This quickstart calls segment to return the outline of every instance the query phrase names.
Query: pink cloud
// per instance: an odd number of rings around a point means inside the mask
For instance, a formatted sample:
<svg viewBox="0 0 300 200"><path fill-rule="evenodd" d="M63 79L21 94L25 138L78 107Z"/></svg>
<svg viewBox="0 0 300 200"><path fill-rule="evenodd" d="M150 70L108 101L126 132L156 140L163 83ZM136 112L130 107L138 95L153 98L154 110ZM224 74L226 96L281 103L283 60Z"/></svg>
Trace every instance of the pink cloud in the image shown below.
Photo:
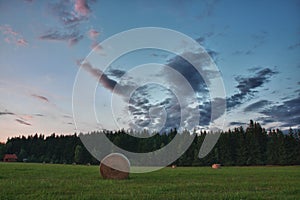
<svg viewBox="0 0 300 200"><path fill-rule="evenodd" d="M90 29L88 33L90 38L90 39L94 40L99 36L99 32L94 29Z"/></svg>
<svg viewBox="0 0 300 200"><path fill-rule="evenodd" d="M17 40L17 45L20 46L27 46L28 44L28 42L23 38Z"/></svg>
<svg viewBox="0 0 300 200"><path fill-rule="evenodd" d="M14 35L15 36L19 35L19 33L13 30L10 26L7 25L5 26L0 27L0 30L2 30L3 34L10 35Z"/></svg>
<svg viewBox="0 0 300 200"><path fill-rule="evenodd" d="M8 25L3 25L5 26L0 26L0 30L5 37L4 41L9 44L13 43L19 46L27 46L28 44L28 42L23 38L21 34L15 31Z"/></svg>
<svg viewBox="0 0 300 200"><path fill-rule="evenodd" d="M101 51L103 54L102 50L103 52L103 49L100 44L96 43L98 42L93 42L91 45L91 47L92 49L97 51Z"/></svg>
<svg viewBox="0 0 300 200"><path fill-rule="evenodd" d="M11 42L10 38L7 37L3 40L7 43L11 43Z"/></svg>
<svg viewBox="0 0 300 200"><path fill-rule="evenodd" d="M72 46L78 43L83 37L82 35L79 36L71 38L68 40L69 44L69 46Z"/></svg>
<svg viewBox="0 0 300 200"><path fill-rule="evenodd" d="M80 14L84 16L88 15L90 11L89 7L86 1L87 0L76 0L74 7L75 11Z"/></svg>

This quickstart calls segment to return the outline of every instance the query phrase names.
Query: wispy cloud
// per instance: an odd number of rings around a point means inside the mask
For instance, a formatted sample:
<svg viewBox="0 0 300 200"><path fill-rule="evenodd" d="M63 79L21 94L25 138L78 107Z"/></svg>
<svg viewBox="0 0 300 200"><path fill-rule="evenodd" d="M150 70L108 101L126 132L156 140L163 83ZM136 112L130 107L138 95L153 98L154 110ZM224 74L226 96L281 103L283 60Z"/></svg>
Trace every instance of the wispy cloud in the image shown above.
<svg viewBox="0 0 300 200"><path fill-rule="evenodd" d="M21 33L18 32L14 30L13 29L12 27L8 25L3 25L5 26L0 26L0 31L4 37L4 41L9 44L15 44L17 46L23 46L23 47L28 45L28 41L24 39L24 38Z"/></svg>
<svg viewBox="0 0 300 200"><path fill-rule="evenodd" d="M236 126L234 127L239 126L243 126L247 123L239 122L231 122L230 121L229 126Z"/></svg>
<svg viewBox="0 0 300 200"><path fill-rule="evenodd" d="M77 43L77 42L83 38L83 36L78 33L80 32L72 30L67 32L65 32L57 30L49 30L49 31L45 33L46 34L40 36L39 38L43 40L61 41L66 41L70 44L68 45L73 45Z"/></svg>
<svg viewBox="0 0 300 200"><path fill-rule="evenodd" d="M209 0L207 1L203 1L204 5L203 4L203 9L201 10L201 14L196 17L201 20L212 16L214 13L216 7L219 1L220 0Z"/></svg>
<svg viewBox="0 0 300 200"><path fill-rule="evenodd" d="M81 61L78 61L77 63L78 65L89 73L98 80L99 83L104 87L110 90L110 91L114 91L113 90L117 83L115 80L111 79L104 73L99 69L95 68L89 63L84 61L82 64Z"/></svg>
<svg viewBox="0 0 300 200"><path fill-rule="evenodd" d="M27 122L20 119L15 119L15 121L17 121L19 123L24 125L31 126L31 124Z"/></svg>
<svg viewBox="0 0 300 200"><path fill-rule="evenodd" d="M49 99L45 97L40 95L32 94L31 96L40 100L48 103L49 101Z"/></svg>
<svg viewBox="0 0 300 200"><path fill-rule="evenodd" d="M299 96L292 99L285 101L278 105L274 105L259 112L268 116L275 121L279 122L283 122L283 127L288 128L294 126L299 126L300 124L300 106L299 108L300 102L300 96Z"/></svg>
<svg viewBox="0 0 300 200"><path fill-rule="evenodd" d="M247 106L244 110L244 112L257 111L258 111L266 106L271 104L273 102L271 102L267 100L261 100L259 101L258 101L254 103Z"/></svg>
<svg viewBox="0 0 300 200"><path fill-rule="evenodd" d="M0 115L16 115L14 113L7 111L0 111Z"/></svg>
<svg viewBox="0 0 300 200"><path fill-rule="evenodd" d="M59 28L51 28L47 31L45 33L41 34L39 38L43 40L58 41L63 41L68 42L69 45L72 46L79 42L84 37L80 27L80 24L89 20L89 15L91 11L89 4L91 1L82 0L68 1L60 0L59 2L47 4L50 11L58 21L61 24Z"/></svg>
<svg viewBox="0 0 300 200"><path fill-rule="evenodd" d="M231 96L227 99L227 108L230 109L234 107L243 103L245 99L250 98L254 95L255 91L255 89L260 87L264 85L265 83L269 82L271 77L276 74L278 74L278 72L269 68L264 68L254 72L256 73L252 76L248 77L237 76L236 79L237 83L238 81L238 85L236 87L239 91L239 92Z"/></svg>
<svg viewBox="0 0 300 200"><path fill-rule="evenodd" d="M251 35L251 37L254 41L253 49L254 47L254 49L259 47L266 43L267 37L268 39L269 33L267 31L261 30L263 31L260 31L256 33Z"/></svg>
<svg viewBox="0 0 300 200"><path fill-rule="evenodd" d="M294 44L289 46L288 48L289 50L293 50L300 47L300 42Z"/></svg>
<svg viewBox="0 0 300 200"><path fill-rule="evenodd" d="M100 52L102 49L100 45L98 44L99 42L97 40L99 36L100 33L96 30L94 29L90 29L88 32L88 36L92 42L91 46L91 50L92 49L96 50Z"/></svg>

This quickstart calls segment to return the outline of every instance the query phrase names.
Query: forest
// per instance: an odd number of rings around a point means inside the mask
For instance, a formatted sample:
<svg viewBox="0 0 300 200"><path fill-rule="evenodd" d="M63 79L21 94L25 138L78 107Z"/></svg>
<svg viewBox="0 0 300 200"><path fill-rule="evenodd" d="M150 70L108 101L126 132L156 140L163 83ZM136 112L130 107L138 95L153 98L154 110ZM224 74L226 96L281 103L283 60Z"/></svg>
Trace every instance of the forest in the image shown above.
<svg viewBox="0 0 300 200"><path fill-rule="evenodd" d="M159 149L166 145L178 134L182 135L186 134L190 137L195 136L193 142L185 153L172 164L179 166L207 166L216 163L226 166L241 166L264 165L300 165L300 130L296 130L290 129L286 134L277 129L267 131L258 123L251 120L245 129L241 126L227 131L222 131L218 141L211 152L205 157L201 159L198 158L199 150L206 134L211 134L204 131L201 134L179 133L174 129L167 133L156 134L148 138L140 138L134 137L128 134L123 130L112 132L107 131L103 133L116 145L126 150L134 152L147 152ZM57 135L55 133L46 137L42 134L37 134L25 137L23 136L9 138L5 144L0 143L0 159L6 154L16 154L19 162L25 162L56 163L73 164L99 164L99 161L92 156L87 150L76 133L72 135ZM93 132L89 134L101 134L98 132Z"/></svg>

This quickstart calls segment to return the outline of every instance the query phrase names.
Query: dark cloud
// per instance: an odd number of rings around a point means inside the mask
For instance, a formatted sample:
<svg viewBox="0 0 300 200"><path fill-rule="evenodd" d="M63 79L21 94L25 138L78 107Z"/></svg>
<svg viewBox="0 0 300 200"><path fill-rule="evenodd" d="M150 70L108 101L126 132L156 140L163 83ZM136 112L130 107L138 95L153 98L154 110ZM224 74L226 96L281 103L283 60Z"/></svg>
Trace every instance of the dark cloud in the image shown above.
<svg viewBox="0 0 300 200"><path fill-rule="evenodd" d="M266 106L266 105L270 105L271 102L267 100L261 100L256 102L252 104L251 104L244 109L245 112L254 111L256 111Z"/></svg>
<svg viewBox="0 0 300 200"><path fill-rule="evenodd" d="M183 117L184 123L192 122L194 117L192 112L198 112L200 115L198 126L208 126L213 121L220 117L225 109L223 105L225 105L227 100L219 98L210 100L208 87L211 83L212 78L217 78L218 72L211 70L206 67L211 61L207 55L193 53L191 52L186 52L182 55L194 61L200 66L200 74L195 67L181 56L176 56L169 60L166 65L179 72L190 85L194 91L194 93L198 102L193 102L198 105L194 108L190 108L191 102L188 101L189 97L183 87L179 94L182 98L186 96L186 100L182 100L185 102L180 102L174 94L170 91L164 90L163 88L157 87L153 89L159 90L164 92L165 98L158 100L154 103L147 100L152 98L149 95L151 89L148 85L138 88L138 93L131 97L129 110L135 117L137 120L142 114L142 119L148 120L147 124L141 121L135 123L139 125L149 125L150 121L149 114L149 109L155 107L160 107L164 109L166 113L166 120L162 131L166 131L171 128L178 128ZM161 76L167 81L173 85L175 85L180 88L182 82L167 71L163 71ZM213 115L211 111L213 105L215 109ZM205 83L203 77L206 77L208 83ZM216 54L212 50L210 55ZM181 113L183 109L185 112Z"/></svg>
<svg viewBox="0 0 300 200"><path fill-rule="evenodd" d="M237 122L230 122L229 125L232 126L242 126L246 124L247 123Z"/></svg>
<svg viewBox="0 0 300 200"><path fill-rule="evenodd" d="M64 41L69 43L70 47L75 44L83 38L83 34L79 32L80 28L80 24L84 22L89 20L89 15L91 11L89 4L94 1L80 0L73 1L71 0L61 0L54 3L49 3L48 6L50 12L58 21L62 25L58 28L53 28L42 34L39 38L43 40Z"/></svg>
<svg viewBox="0 0 300 200"><path fill-rule="evenodd" d="M122 70L116 69L109 69L109 71L107 73L108 75L113 76L119 78L123 76L126 72Z"/></svg>
<svg viewBox="0 0 300 200"><path fill-rule="evenodd" d="M282 104L278 105L274 105L260 112L261 113L266 115L278 122L283 122L284 124L282 125L287 127L292 126L299 126L300 124L300 96L296 97L296 98L285 101Z"/></svg>
<svg viewBox="0 0 300 200"><path fill-rule="evenodd" d="M201 20L207 18L207 17L211 17L214 13L216 7L219 1L220 0L209 0L207 1L203 1L204 5L203 4L203 9L201 10L201 14L196 17Z"/></svg>
<svg viewBox="0 0 300 200"><path fill-rule="evenodd" d="M208 92L208 89L203 77L207 77L207 82L211 78L213 78L218 74L214 71L212 71L204 68L203 66L210 63L211 61L208 56L204 54L198 55L200 54L190 52L186 52L183 56L187 57L192 60L196 60L197 58L197 64L200 66L196 66L201 70L200 74L195 67L181 56L176 56L168 61L167 65L179 72L188 81L195 92L206 93ZM210 82L206 83L210 85ZM200 59L199 61L199 57L200 55ZM168 77L171 78L172 80L172 77Z"/></svg>
<svg viewBox="0 0 300 200"><path fill-rule="evenodd" d="M268 68L266 68L256 72L255 76L251 77L239 77L241 76L236 77L238 84L236 87L242 92L240 93L247 93L251 92L252 89L262 86L265 82L268 82L270 77L275 74L278 73Z"/></svg>
<svg viewBox="0 0 300 200"><path fill-rule="evenodd" d="M275 122L275 120L269 117L262 117L255 120L258 121L262 121L262 125L266 125L266 124Z"/></svg>
<svg viewBox="0 0 300 200"><path fill-rule="evenodd" d="M253 46L249 49L244 49L242 50L240 49L233 52L232 55L237 55L235 56L243 55L250 56L248 55L253 55L255 51L255 49L263 45L267 40L269 33L265 31L261 31L257 33L251 35L251 37L254 42Z"/></svg>
<svg viewBox="0 0 300 200"><path fill-rule="evenodd" d="M209 49L208 48L207 52L209 55L214 61L215 62L217 62L217 58L219 57L216 57L220 54L219 53L213 50Z"/></svg>
<svg viewBox="0 0 300 200"><path fill-rule="evenodd" d="M171 128L178 128L182 118L184 121L185 125L189 126L190 122L194 122L197 115L193 115L197 112L200 117L198 125L203 126L207 126L211 121L220 117L224 113L218 112L220 106L225 105L225 99L216 99L210 100L208 87L213 79L220 73L207 67L212 62L208 54L200 53L185 52L183 55L197 64L199 71L181 56L177 56L167 61L166 65L181 74L185 80L189 83L193 90L195 97L198 102L191 102L190 94L182 85L181 79L168 73L171 71L163 71L156 76L162 77L164 81L172 86L176 86L178 94L173 94L172 91L158 84L148 84L137 88L133 94L130 94L130 99L126 99L129 94L126 93L131 86L127 82L119 81L118 83L119 78L125 74L125 72L121 70L109 68L104 72L99 69L95 68L88 62L78 62L79 65L99 81L103 87L112 91L117 84L122 88L119 94L125 98L124 100L129 102L128 108L133 120L129 127L134 127L137 125L140 127L148 126L153 127L156 131L156 129L164 119L164 123L163 127L159 127L159 130L166 131ZM213 104L216 109L213 116L211 114L211 108ZM176 95L180 95L181 99L180 103ZM217 55L212 50L210 55ZM157 92L164 95L157 97ZM204 80L203 77L207 77L207 84Z"/></svg>
<svg viewBox="0 0 300 200"><path fill-rule="evenodd" d="M237 50L233 52L232 55L251 55L255 53L251 50L247 50L245 51L243 50Z"/></svg>
<svg viewBox="0 0 300 200"><path fill-rule="evenodd" d="M0 110L0 115L16 115L14 113L6 111L2 112Z"/></svg>
<svg viewBox="0 0 300 200"><path fill-rule="evenodd" d="M206 38L204 37L200 37L195 40L201 45L203 45L206 40Z"/></svg>
<svg viewBox="0 0 300 200"><path fill-rule="evenodd" d="M90 63L86 62L80 64L81 68L82 68L88 72L97 79L100 84L104 87L110 90L110 91L114 91L113 90L117 83L115 80L111 79L99 69L93 67Z"/></svg>
<svg viewBox="0 0 300 200"><path fill-rule="evenodd" d="M124 79L123 81L118 83L118 82L110 77L109 74L114 76L114 77L118 78L119 75L123 73L121 70L108 70L108 72L104 72L97 68L94 68L89 62L85 61L78 60L77 63L77 64L95 78L96 78L99 83L105 88L111 91L115 91L113 92L122 96L128 96L127 92L132 90L135 86L134 83L128 81ZM118 84L118 90L114 90L114 89L117 84Z"/></svg>
<svg viewBox="0 0 300 200"><path fill-rule="evenodd" d="M241 104L247 99L251 99L256 92L258 92L254 89L258 88L262 86L266 83L270 81L270 78L274 75L278 73L278 72L269 68L262 68L264 69L257 70L253 76L247 77L236 76L236 80L239 84L235 87L240 91L227 99L227 108L229 109Z"/></svg>
<svg viewBox="0 0 300 200"><path fill-rule="evenodd" d="M67 41L70 45L72 45L76 43L84 37L78 33L80 32L72 30L70 31L64 32L57 30L49 30L49 31L39 37L40 39L45 40L63 41Z"/></svg>
<svg viewBox="0 0 300 200"><path fill-rule="evenodd" d="M289 46L288 48L289 50L293 50L300 47L300 42Z"/></svg>
<svg viewBox="0 0 300 200"><path fill-rule="evenodd" d="M14 119L21 124L29 126L31 126L31 124L20 119Z"/></svg>
<svg viewBox="0 0 300 200"><path fill-rule="evenodd" d="M257 48L261 46L266 42L267 38L269 35L267 31L261 31L259 32L251 35L251 36L254 41L254 45L253 47L254 49Z"/></svg>
<svg viewBox="0 0 300 200"><path fill-rule="evenodd" d="M45 97L40 95L32 94L31 96L40 100L47 102L49 102L49 99Z"/></svg>
<svg viewBox="0 0 300 200"><path fill-rule="evenodd" d="M86 16L87 15L81 15L77 12L73 10L74 6L72 5L73 3L72 1L66 0L62 0L55 3L50 3L49 6L50 11L53 15L53 16L57 18L59 22L60 22L64 25L76 25L81 22L88 19Z"/></svg>
<svg viewBox="0 0 300 200"><path fill-rule="evenodd" d="M180 118L181 120L180 111L180 107L176 97L172 92L160 86L153 84L148 84L138 88L131 96L129 102L129 111L133 118L133 121L130 122L130 127L135 128L137 126L142 129L147 127L161 132L165 132L172 128L178 128L180 124ZM159 91L163 92L167 96L164 98L158 98L154 95L153 91ZM164 124L160 124L164 121ZM165 112L166 115L164 115L164 110Z"/></svg>

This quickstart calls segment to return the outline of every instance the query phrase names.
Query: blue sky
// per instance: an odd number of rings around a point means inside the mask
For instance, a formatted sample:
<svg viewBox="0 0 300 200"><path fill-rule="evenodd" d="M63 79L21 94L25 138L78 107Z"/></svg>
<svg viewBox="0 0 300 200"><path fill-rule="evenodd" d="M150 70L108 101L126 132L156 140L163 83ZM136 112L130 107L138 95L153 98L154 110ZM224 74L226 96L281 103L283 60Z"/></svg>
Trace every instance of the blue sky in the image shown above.
<svg viewBox="0 0 300 200"><path fill-rule="evenodd" d="M226 91L227 112L225 124L225 128L243 125L250 119L258 121L266 128L300 128L300 83L299 79L300 63L300 2L295 0L281 1L264 0L260 1L147 1L111 1L89 0L41 1L34 0L20 1L15 0L9 1L0 0L0 141L5 141L8 137L38 133L50 134L54 132L70 134L77 131L72 116L72 96L73 86L80 63L98 43L117 33L133 28L148 27L159 27L171 29L181 32L198 41L212 57L221 73ZM138 64L153 62L167 64L188 76L192 72L190 66L175 55L157 50L145 50L123 56L112 64L112 68L103 74L107 77L106 81L118 81L119 76ZM99 84L96 97L100 99L112 93L105 81ZM160 92L153 92L155 87L140 88L148 93L153 104L156 98L165 100ZM108 112L103 102L96 105L97 112ZM98 126L90 125L87 120L85 130L94 130ZM170 91L156 87L168 97ZM173 110L174 104L172 100L166 106ZM189 80L191 85L202 84L199 80L195 82ZM143 121L145 119L136 112L135 117ZM93 80L93 74L83 67ZM134 107L143 111L149 107ZM102 119L102 123L111 123ZM207 95L205 88L203 95ZM203 112L207 111L204 105Z"/></svg>

